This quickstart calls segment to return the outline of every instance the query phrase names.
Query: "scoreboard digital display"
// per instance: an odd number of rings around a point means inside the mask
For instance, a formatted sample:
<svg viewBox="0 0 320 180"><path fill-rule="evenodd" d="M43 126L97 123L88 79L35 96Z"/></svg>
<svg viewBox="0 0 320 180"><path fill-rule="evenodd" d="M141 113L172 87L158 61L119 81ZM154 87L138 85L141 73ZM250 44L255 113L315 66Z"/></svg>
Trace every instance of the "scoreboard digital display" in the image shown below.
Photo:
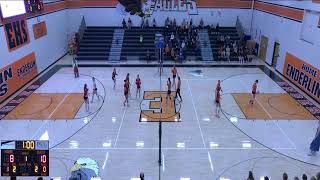
<svg viewBox="0 0 320 180"><path fill-rule="evenodd" d="M49 141L42 141L27 140L23 141L1 141L1 176L49 176Z"/></svg>
<svg viewBox="0 0 320 180"><path fill-rule="evenodd" d="M29 13L33 13L40 12L42 11L44 7L43 4L43 0L25 0L25 6L28 14Z"/></svg>

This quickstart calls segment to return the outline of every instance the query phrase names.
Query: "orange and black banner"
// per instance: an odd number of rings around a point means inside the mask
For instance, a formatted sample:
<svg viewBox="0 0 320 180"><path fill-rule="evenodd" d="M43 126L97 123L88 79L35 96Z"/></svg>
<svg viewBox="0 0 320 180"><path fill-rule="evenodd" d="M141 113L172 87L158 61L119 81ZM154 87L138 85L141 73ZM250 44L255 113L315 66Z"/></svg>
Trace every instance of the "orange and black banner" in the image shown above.
<svg viewBox="0 0 320 180"><path fill-rule="evenodd" d="M318 102L320 102L320 70L289 53L286 53L285 63L283 71L284 76L286 77L293 83L300 88L305 92L312 97Z"/></svg>
<svg viewBox="0 0 320 180"><path fill-rule="evenodd" d="M6 34L7 45L10 52L23 46L29 43L30 41L28 29L27 20L23 19L24 20L17 20L7 23L3 26L4 28L5 36Z"/></svg>
<svg viewBox="0 0 320 180"><path fill-rule="evenodd" d="M30 81L31 80L38 74L37 70L35 54L33 53L32 53L28 55L1 69L0 70L0 103L6 99L8 97L14 93L20 88Z"/></svg>
<svg viewBox="0 0 320 180"><path fill-rule="evenodd" d="M46 35L47 35L47 29L45 21L37 24L34 24L33 27L34 38L37 39L38 39Z"/></svg>

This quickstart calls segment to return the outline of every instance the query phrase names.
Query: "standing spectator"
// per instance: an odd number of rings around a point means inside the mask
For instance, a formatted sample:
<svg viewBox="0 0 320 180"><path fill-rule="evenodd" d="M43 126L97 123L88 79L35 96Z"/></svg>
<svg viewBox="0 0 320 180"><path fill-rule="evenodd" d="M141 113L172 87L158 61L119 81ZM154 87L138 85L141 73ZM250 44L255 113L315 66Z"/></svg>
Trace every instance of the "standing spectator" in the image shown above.
<svg viewBox="0 0 320 180"><path fill-rule="evenodd" d="M320 119L318 122L318 125L316 133L314 138L310 145L310 153L307 155L311 156L315 156L318 151L319 151L320 141Z"/></svg>
<svg viewBox="0 0 320 180"><path fill-rule="evenodd" d="M252 171L249 171L249 174L247 180L254 180L254 177Z"/></svg>
<svg viewBox="0 0 320 180"><path fill-rule="evenodd" d="M306 174L303 174L302 176L302 180L307 180L308 179Z"/></svg>
<svg viewBox="0 0 320 180"><path fill-rule="evenodd" d="M288 176L287 173L283 173L283 180L288 180Z"/></svg>
<svg viewBox="0 0 320 180"><path fill-rule="evenodd" d="M132 22L129 16L128 23L128 29L131 29L132 27Z"/></svg>
<svg viewBox="0 0 320 180"><path fill-rule="evenodd" d="M140 174L140 180L144 180L144 173L142 171Z"/></svg>
<svg viewBox="0 0 320 180"><path fill-rule="evenodd" d="M230 62L230 50L229 46L227 46L226 51L226 55L229 62Z"/></svg>
<svg viewBox="0 0 320 180"><path fill-rule="evenodd" d="M127 27L127 25L125 19L123 19L122 24L123 28L126 29Z"/></svg>
<svg viewBox="0 0 320 180"><path fill-rule="evenodd" d="M77 61L74 57L73 59L73 69L75 78L78 78L79 76L79 70Z"/></svg>
<svg viewBox="0 0 320 180"><path fill-rule="evenodd" d="M156 21L153 17L153 23L152 24L153 28L156 28L157 24L156 25Z"/></svg>

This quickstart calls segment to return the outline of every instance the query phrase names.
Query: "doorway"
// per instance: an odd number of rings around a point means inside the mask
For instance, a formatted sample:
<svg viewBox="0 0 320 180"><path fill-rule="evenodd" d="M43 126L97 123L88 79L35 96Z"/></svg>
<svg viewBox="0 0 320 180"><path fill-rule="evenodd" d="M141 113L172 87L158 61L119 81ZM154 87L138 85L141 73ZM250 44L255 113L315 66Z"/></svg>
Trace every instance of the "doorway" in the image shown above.
<svg viewBox="0 0 320 180"><path fill-rule="evenodd" d="M260 44L260 48L258 57L263 60L266 61L266 56L268 45L268 39L267 37L262 35L261 38Z"/></svg>
<svg viewBox="0 0 320 180"><path fill-rule="evenodd" d="M274 45L273 55L272 62L271 66L275 68L276 68L278 60L279 54L280 44L277 42L275 42Z"/></svg>

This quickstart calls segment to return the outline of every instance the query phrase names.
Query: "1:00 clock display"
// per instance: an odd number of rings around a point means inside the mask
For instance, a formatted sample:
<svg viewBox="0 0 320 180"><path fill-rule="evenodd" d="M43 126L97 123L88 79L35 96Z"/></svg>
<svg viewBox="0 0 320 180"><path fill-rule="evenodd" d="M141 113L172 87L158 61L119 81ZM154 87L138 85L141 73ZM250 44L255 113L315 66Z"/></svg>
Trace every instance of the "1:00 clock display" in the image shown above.
<svg viewBox="0 0 320 180"><path fill-rule="evenodd" d="M1 176L49 176L49 141L31 141L1 141Z"/></svg>

